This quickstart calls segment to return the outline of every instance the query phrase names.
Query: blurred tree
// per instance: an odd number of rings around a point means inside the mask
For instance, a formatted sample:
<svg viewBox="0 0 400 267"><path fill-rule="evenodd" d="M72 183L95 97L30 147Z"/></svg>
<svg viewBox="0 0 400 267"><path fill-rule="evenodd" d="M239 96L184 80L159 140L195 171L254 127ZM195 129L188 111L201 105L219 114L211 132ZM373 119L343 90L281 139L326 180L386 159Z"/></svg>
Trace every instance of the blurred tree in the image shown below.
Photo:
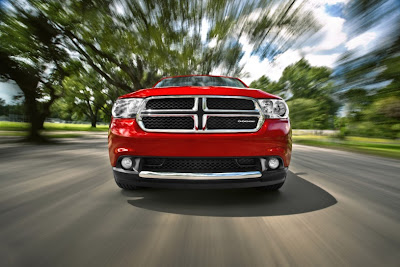
<svg viewBox="0 0 400 267"><path fill-rule="evenodd" d="M269 88L271 84L271 80L267 77L263 75L262 77L261 77L257 80L252 81L249 86L252 88L255 88L263 90L267 90Z"/></svg>
<svg viewBox="0 0 400 267"><path fill-rule="evenodd" d="M350 0L346 6L347 19L347 23L354 25L351 29L351 35L360 34L365 32L369 30L373 27L382 22L387 23L387 21L383 21L392 16L393 22L400 20L397 16L399 11L400 3L396 0ZM393 25L395 28L400 26L400 25ZM395 34L397 37L400 33Z"/></svg>
<svg viewBox="0 0 400 267"><path fill-rule="evenodd" d="M332 70L326 67L312 67L304 58L299 61L285 68L281 77L278 82L271 82L267 77L263 76L259 79L251 83L250 86L256 88L275 94L287 99L287 103L290 109L290 117L294 128L313 129L325 129L334 127L334 117L340 105L331 97L335 89L331 80Z"/></svg>
<svg viewBox="0 0 400 267"><path fill-rule="evenodd" d="M370 31L376 31L376 27L385 27L385 31L380 32L380 42L376 42L373 47L368 50L367 53L361 53L356 49L350 50L342 55L340 59L336 79L341 82L338 86L343 90L356 87L360 88L377 84L384 82L390 82L396 84L393 89L398 89L400 85L398 75L400 69L399 62L400 58L399 54L400 50L400 2L396 0L351 0L346 6L346 12L348 15L346 19L349 30L349 37L351 38Z"/></svg>
<svg viewBox="0 0 400 267"><path fill-rule="evenodd" d="M376 98L383 98L387 97L394 96L400 97L400 55L392 56L385 59L382 63L385 69L377 76L377 80L382 81L390 81L388 85L381 88L377 91ZM400 44L399 46L399 54L400 52Z"/></svg>
<svg viewBox="0 0 400 267"><path fill-rule="evenodd" d="M395 116L400 95L400 11L400 2L396 0L375 0L371 1L361 0L351 0L345 8L348 15L347 21L350 37L369 32L375 32L381 27L386 30L378 32L380 41L374 43L374 47L369 47L367 52L360 53L359 49L354 49L344 54L339 61L339 65L335 77L338 87L341 91L341 97L348 105L348 132L353 135L387 137L394 138L400 136L400 118Z"/></svg>
<svg viewBox="0 0 400 267"><path fill-rule="evenodd" d="M400 121L400 98L398 97L392 96L380 100L375 104L377 104L379 108L379 112L383 114L386 118L396 119L398 124Z"/></svg>
<svg viewBox="0 0 400 267"><path fill-rule="evenodd" d="M361 88L356 88L348 90L340 95L340 98L346 100L351 105L351 109L361 110L365 107L371 104L371 96L369 95L369 91Z"/></svg>
<svg viewBox="0 0 400 267"><path fill-rule="evenodd" d="M352 122L361 121L363 118L363 110L369 106L372 102L374 97L370 94L371 92L367 90L360 88L353 88L355 89L350 89L340 94L339 98L345 102L346 103L347 115L349 118L351 123Z"/></svg>
<svg viewBox="0 0 400 267"><path fill-rule="evenodd" d="M226 75L239 76L243 74L243 66L240 62L244 54L241 42L242 37L254 47L254 53L263 58L271 58L302 41L309 34L316 30L317 26L310 11L306 11L303 6L294 0L279 1L237 0L208 0L204 1L164 0L74 0L67 1L48 0L16 0L7 5L2 5L0 24L0 71L2 78L14 80L24 93L27 112L32 125L30 136L30 140L41 140L39 133L54 101L64 93L63 80L78 68L93 69L108 85L109 95L113 97L121 90L129 92L153 85L161 76L183 74L207 74L216 70Z"/></svg>
<svg viewBox="0 0 400 267"><path fill-rule="evenodd" d="M27 116L31 124L30 133L28 139L32 141L43 141L43 137L39 135L39 130L43 128L43 124L50 111L50 107L55 100L60 96L62 86L61 84L68 71L68 57L66 53L60 46L60 37L57 33L57 30L49 23L48 19L39 13L31 12L27 12L18 6L14 6L13 8L6 11L0 9L0 77L4 80L11 80L15 81L22 91L24 95L24 100Z"/></svg>
<svg viewBox="0 0 400 267"><path fill-rule="evenodd" d="M50 109L50 113L49 117L52 118L58 118L65 121L74 121L74 110L72 110L71 111L70 106L66 101L64 97L56 100Z"/></svg>
<svg viewBox="0 0 400 267"><path fill-rule="evenodd" d="M291 124L294 129L319 129L323 128L323 123L326 118L326 114L320 111L320 106L317 100L312 99L302 98L292 100L287 103L289 107L290 113Z"/></svg>
<svg viewBox="0 0 400 267"><path fill-rule="evenodd" d="M107 117L111 117L111 112L110 108L112 105L111 99L118 97L109 95L110 91L107 84L98 73L92 70L87 71L82 69L78 74L72 76L65 79L64 86L67 88L64 100L65 105L59 108L70 111L70 114L74 114L76 119L81 119L88 118L92 127L96 127L97 121L101 118L101 113L106 113Z"/></svg>
<svg viewBox="0 0 400 267"><path fill-rule="evenodd" d="M4 99L0 98L0 115L8 115L6 111L7 111L7 107L6 103Z"/></svg>
<svg viewBox="0 0 400 267"><path fill-rule="evenodd" d="M400 97L390 96L392 97L381 98L375 101L370 105L366 108L361 111L357 121L353 117L349 117L349 122L347 126L349 134L354 135L372 137L395 138L400 138Z"/></svg>
<svg viewBox="0 0 400 267"><path fill-rule="evenodd" d="M302 59L296 63L285 68L281 77L278 82L283 85L284 85L283 90L287 91L287 93L292 95L291 99L304 98L314 98L320 96L324 96L331 95L334 89L333 84L330 78L332 70L326 67L313 67L304 59Z"/></svg>
<svg viewBox="0 0 400 267"><path fill-rule="evenodd" d="M249 87L254 88L260 89L267 92L272 94L276 94L282 97L284 97L284 85L278 82L272 81L267 77L263 75L262 77L261 77L257 80L251 82L249 86Z"/></svg>
<svg viewBox="0 0 400 267"><path fill-rule="evenodd" d="M334 101L331 97L327 96L320 96L316 98L293 98L287 102L290 112L290 117L293 128L298 129L333 129L335 126L335 116L337 111L339 107L338 103Z"/></svg>
<svg viewBox="0 0 400 267"><path fill-rule="evenodd" d="M66 2L52 1L43 2L30 0L31 4L51 20L55 26L66 38L69 49L73 50L111 85L129 92L153 85L160 76L190 74L207 74L219 68L224 75L240 76L243 66L239 63L243 55L242 46L239 41L244 34L254 46L255 52L263 56L272 56L283 52L296 42L304 33L313 31L316 27L310 12L306 13L301 5L296 4L294 0L288 1L241 1L211 0L207 1L153 0L130 1L126 0L111 1L105 0L98 1L90 0L84 2L76 0ZM270 11L274 8L275 12Z"/></svg>
<svg viewBox="0 0 400 267"><path fill-rule="evenodd" d="M23 115L26 114L26 110L24 107L23 103L18 101L19 102L13 102L10 104L6 105L6 109L4 115L15 116L19 117L22 121L24 117Z"/></svg>

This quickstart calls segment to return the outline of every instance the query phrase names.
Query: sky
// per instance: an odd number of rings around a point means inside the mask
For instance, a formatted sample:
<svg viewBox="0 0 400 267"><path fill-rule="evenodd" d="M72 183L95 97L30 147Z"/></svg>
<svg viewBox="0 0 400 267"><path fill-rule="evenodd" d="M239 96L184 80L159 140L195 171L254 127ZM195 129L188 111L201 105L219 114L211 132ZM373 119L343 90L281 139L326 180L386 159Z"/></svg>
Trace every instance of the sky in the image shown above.
<svg viewBox="0 0 400 267"><path fill-rule="evenodd" d="M244 82L248 84L264 75L275 81L279 79L284 69L288 66L298 61L303 57L313 66L325 66L334 68L338 59L342 53L351 50L356 50L360 53L364 53L372 47L378 36L377 32L370 31L355 37L350 37L346 28L346 20L344 14L344 7L348 0L310 0L306 8L311 8L317 21L322 27L312 40L305 45L300 47L290 49L271 60L267 59L260 61L257 55L251 55L252 46L243 37L240 41L244 48L245 53L241 63L245 64L244 71L249 73L249 77L243 79Z"/></svg>
<svg viewBox="0 0 400 267"><path fill-rule="evenodd" d="M10 104L16 101L13 100L13 96L17 95L22 92L19 88L15 83L0 83L0 98L6 101L7 104Z"/></svg>

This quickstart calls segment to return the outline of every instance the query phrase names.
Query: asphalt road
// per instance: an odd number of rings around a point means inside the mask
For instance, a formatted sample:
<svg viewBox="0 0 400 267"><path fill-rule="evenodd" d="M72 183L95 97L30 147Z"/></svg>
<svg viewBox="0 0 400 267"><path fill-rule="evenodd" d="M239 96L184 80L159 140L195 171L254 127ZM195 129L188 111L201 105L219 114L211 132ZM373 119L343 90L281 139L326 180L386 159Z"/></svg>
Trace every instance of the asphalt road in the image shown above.
<svg viewBox="0 0 400 267"><path fill-rule="evenodd" d="M214 190L184 190L144 189L132 192L121 191L114 183L108 159L106 140L102 138L70 140L58 145L34 146L1 142L0 147L0 266L271 266L276 265L321 266L400 266L400 161L345 152L304 146L294 146L293 158L287 181L281 191L270 193L256 189Z"/></svg>

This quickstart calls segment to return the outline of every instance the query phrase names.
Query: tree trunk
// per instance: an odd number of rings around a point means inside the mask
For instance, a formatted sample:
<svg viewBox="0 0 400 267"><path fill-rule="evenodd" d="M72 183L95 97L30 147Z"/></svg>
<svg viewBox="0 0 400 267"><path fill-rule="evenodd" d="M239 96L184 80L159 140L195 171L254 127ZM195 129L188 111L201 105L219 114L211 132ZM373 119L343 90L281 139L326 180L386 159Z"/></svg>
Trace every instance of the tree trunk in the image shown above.
<svg viewBox="0 0 400 267"><path fill-rule="evenodd" d="M29 129L28 141L35 142L44 142L47 140L40 134L40 130L43 129L43 125L44 121L43 116L41 116L40 112L38 109L36 101L35 96L30 94L25 94L25 99L26 111L28 119L31 124L30 131Z"/></svg>
<svg viewBox="0 0 400 267"><path fill-rule="evenodd" d="M95 128L96 128L98 113L99 109L96 107L95 106L95 110L94 115L92 111L91 122L91 126Z"/></svg>
<svg viewBox="0 0 400 267"><path fill-rule="evenodd" d="M92 117L91 120L91 127L96 128L97 120L97 119Z"/></svg>
<svg viewBox="0 0 400 267"><path fill-rule="evenodd" d="M46 142L47 140L45 137L40 134L40 130L44 128L43 127L44 120L43 120L38 116L34 116L36 117L31 117L31 126L28 138L29 141L43 143L41 142Z"/></svg>

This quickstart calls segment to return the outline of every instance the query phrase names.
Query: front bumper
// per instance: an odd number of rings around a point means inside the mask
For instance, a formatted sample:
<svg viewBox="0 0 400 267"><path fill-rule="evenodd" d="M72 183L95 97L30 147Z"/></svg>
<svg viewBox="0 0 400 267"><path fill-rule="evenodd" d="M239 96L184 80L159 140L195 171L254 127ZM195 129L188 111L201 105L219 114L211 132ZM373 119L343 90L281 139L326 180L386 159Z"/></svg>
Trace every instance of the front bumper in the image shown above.
<svg viewBox="0 0 400 267"><path fill-rule="evenodd" d="M262 172L257 171L251 172L218 173L173 173L141 171L142 172L128 171L114 167L113 169L114 177L117 183L125 184L134 186L145 187L181 188L197 188L202 189L213 188L217 189L228 188L236 188L259 187L283 183L286 178L288 168L283 168L275 170L270 170Z"/></svg>
<svg viewBox="0 0 400 267"><path fill-rule="evenodd" d="M198 188L239 188L268 186L283 183L286 178L287 168L290 163L292 146L290 122L286 120L266 119L260 130L252 133L159 133L145 132L140 128L135 119L117 119L113 118L109 129L109 149L110 161L113 168L114 176L117 183L142 187ZM217 171L213 169L205 168L197 172L185 171L179 168L171 168L163 173L154 169L142 169L139 160L133 169L127 172L121 168L119 160L122 156L129 156L135 158L157 157L166 158L229 158L250 157L267 158L272 156L281 158L280 168L276 170L254 169L258 173L237 173L243 170L229 170ZM146 170L151 172L142 172Z"/></svg>
<svg viewBox="0 0 400 267"><path fill-rule="evenodd" d="M292 147L291 130L289 120L266 119L263 125L259 131L252 133L162 133L145 132L140 128L135 119L117 119L113 118L110 125L108 141L111 166L115 167L120 156L127 155L169 157L239 157L270 156L275 155L283 158L284 166L288 167L290 163Z"/></svg>

